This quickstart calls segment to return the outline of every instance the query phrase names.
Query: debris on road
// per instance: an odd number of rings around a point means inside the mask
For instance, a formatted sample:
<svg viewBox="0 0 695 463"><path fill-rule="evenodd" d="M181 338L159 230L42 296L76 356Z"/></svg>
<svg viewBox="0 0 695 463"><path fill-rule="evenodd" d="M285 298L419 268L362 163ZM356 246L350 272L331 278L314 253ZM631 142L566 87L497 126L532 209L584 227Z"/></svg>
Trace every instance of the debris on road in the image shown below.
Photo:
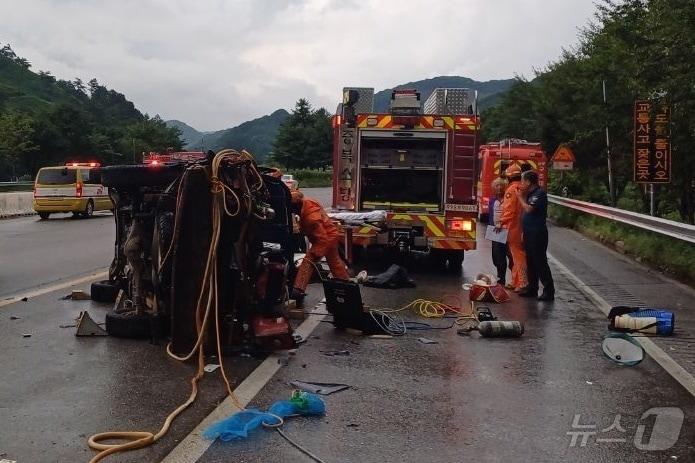
<svg viewBox="0 0 695 463"><path fill-rule="evenodd" d="M499 284L494 276L486 274L479 274L468 289L470 301L503 303L510 300L510 295L505 289L503 285ZM464 285L464 290L466 285Z"/></svg>
<svg viewBox="0 0 695 463"><path fill-rule="evenodd" d="M218 364L207 364L206 366L205 364L204 371L210 373L211 373L217 370L221 366Z"/></svg>
<svg viewBox="0 0 695 463"><path fill-rule="evenodd" d="M439 344L439 341L423 337L419 337L421 338L417 338L417 341L424 344Z"/></svg>
<svg viewBox="0 0 695 463"><path fill-rule="evenodd" d="M25 333L21 335L23 336L21 337L28 338L32 336L33 335L29 333Z"/></svg>
<svg viewBox="0 0 695 463"><path fill-rule="evenodd" d="M309 392L322 395L328 395L345 390L351 387L350 385L339 383L306 382L295 380L288 383L292 386L303 391Z"/></svg>
<svg viewBox="0 0 695 463"><path fill-rule="evenodd" d="M77 320L75 336L80 337L102 336L106 336L109 334L104 329L91 318L87 311L82 311Z"/></svg>
<svg viewBox="0 0 695 463"><path fill-rule="evenodd" d="M479 323L477 329L482 337L519 337L523 335L524 331L524 325L519 321L486 321Z"/></svg>
<svg viewBox="0 0 695 463"><path fill-rule="evenodd" d="M645 353L644 349L631 335L624 333L612 333L605 337L602 343L602 349L605 356L617 363L628 366L633 366L639 363L644 359Z"/></svg>
<svg viewBox="0 0 695 463"><path fill-rule="evenodd" d="M312 415L319 416L326 415L325 403L318 395L302 391L294 391L290 399L273 403L266 412L255 409L242 410L208 427L203 433L204 438L214 440L218 439L225 442L236 439L248 437L249 433L262 426L270 428L278 428L284 424L284 419L294 416L308 416Z"/></svg>
<svg viewBox="0 0 695 463"><path fill-rule="evenodd" d="M91 300L91 295L82 290L73 290L71 293L60 299L64 300Z"/></svg>
<svg viewBox="0 0 695 463"><path fill-rule="evenodd" d="M367 276L363 284L371 287L392 289L407 288L411 288L416 286L415 281L410 278L405 268L396 264L392 264L385 272L374 276Z"/></svg>
<svg viewBox="0 0 695 463"><path fill-rule="evenodd" d="M639 307L616 306L611 309L608 315L609 323L609 329L614 331L647 333L648 334L669 335L673 334L675 319L673 312L664 309L656 308L652 308L646 309Z"/></svg>
<svg viewBox="0 0 695 463"><path fill-rule="evenodd" d="M10 320L18 320L22 318L20 317L19 317L12 315L11 317L10 315Z"/></svg>
<svg viewBox="0 0 695 463"><path fill-rule="evenodd" d="M322 352L322 349L320 352L327 356L349 356L351 351L345 350L323 351Z"/></svg>
<svg viewBox="0 0 695 463"><path fill-rule="evenodd" d="M28 301L28 297L23 297L19 300L23 302L27 302Z"/></svg>

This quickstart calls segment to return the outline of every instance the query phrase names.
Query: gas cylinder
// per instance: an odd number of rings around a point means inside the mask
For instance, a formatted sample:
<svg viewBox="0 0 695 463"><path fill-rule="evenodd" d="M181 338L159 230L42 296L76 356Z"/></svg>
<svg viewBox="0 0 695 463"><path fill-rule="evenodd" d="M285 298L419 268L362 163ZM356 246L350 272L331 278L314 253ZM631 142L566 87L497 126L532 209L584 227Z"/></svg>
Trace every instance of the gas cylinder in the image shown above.
<svg viewBox="0 0 695 463"><path fill-rule="evenodd" d="M519 321L481 321L478 326L478 330L481 336L486 337L520 337L524 331L524 325Z"/></svg>

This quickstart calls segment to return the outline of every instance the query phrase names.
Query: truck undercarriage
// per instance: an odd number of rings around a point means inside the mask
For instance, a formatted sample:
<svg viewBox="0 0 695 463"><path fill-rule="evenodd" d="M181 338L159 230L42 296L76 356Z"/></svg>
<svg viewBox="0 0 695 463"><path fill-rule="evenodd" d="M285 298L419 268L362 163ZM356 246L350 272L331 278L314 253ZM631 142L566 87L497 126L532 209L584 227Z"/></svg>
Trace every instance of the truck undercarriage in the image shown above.
<svg viewBox="0 0 695 463"><path fill-rule="evenodd" d="M102 183L108 187L115 206L116 242L108 281L96 283L91 290L105 301L115 300L114 311L106 317L106 329L111 335L138 338L169 339L171 352L176 355L188 353L201 342L207 352L216 347L213 342L217 337L222 353L266 351L294 346L294 339L283 311L288 295L287 282L293 271L292 233L289 190L278 178L262 173L248 153L226 150L194 162L175 161L158 164L104 167L100 172Z"/></svg>

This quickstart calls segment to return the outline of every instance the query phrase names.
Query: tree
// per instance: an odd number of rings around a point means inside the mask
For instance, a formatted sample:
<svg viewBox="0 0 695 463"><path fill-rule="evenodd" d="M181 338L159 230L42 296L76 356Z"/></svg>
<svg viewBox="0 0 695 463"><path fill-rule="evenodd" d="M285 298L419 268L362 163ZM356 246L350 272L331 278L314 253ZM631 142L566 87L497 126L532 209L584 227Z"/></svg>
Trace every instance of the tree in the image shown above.
<svg viewBox="0 0 695 463"><path fill-rule="evenodd" d="M8 167L12 173L12 177L16 177L16 171L17 163L26 155L36 150L37 146L33 143L32 138L34 130L31 119L20 114L12 113L0 114L0 163Z"/></svg>
<svg viewBox="0 0 695 463"><path fill-rule="evenodd" d="M690 0L603 0L592 23L580 32L578 47L564 51L557 61L538 71L532 81L519 80L498 105L483 114L484 135L488 138L518 137L541 141L546 151L553 152L559 143L569 142L577 155L574 189L571 193L595 201L608 201L606 156L604 127L607 123L611 136L616 191L624 206L645 210L648 203L644 190L632 182L633 106L636 98L661 98L670 102L672 113L671 142L673 159L672 184L663 186L658 193L658 211L662 213L679 212L682 220L693 223L695 219L695 158L692 147L695 136L695 88L692 77L695 73L695 11ZM602 81L606 82L608 93L607 104L603 104Z"/></svg>
<svg viewBox="0 0 695 463"><path fill-rule="evenodd" d="M329 165L332 147L332 137L329 113L324 109L313 110L309 102L302 97L297 102L291 115L279 128L273 147L272 160L287 168L324 168Z"/></svg>
<svg viewBox="0 0 695 463"><path fill-rule="evenodd" d="M163 120L159 116L151 117L145 115L141 121L128 125L118 144L119 152L127 155L127 159L132 159L133 162L140 162L140 157L141 153L150 151L163 152L170 148L177 150L182 149L181 133L179 129L172 127L167 127Z"/></svg>

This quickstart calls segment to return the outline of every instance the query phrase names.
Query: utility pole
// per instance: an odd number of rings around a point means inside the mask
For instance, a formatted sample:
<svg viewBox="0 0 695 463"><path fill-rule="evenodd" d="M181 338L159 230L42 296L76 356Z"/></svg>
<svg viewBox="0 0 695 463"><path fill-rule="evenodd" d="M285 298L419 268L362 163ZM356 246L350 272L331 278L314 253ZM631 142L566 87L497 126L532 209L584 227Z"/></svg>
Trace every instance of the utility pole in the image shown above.
<svg viewBox="0 0 695 463"><path fill-rule="evenodd" d="M606 91L606 82L604 79L602 82L604 108L605 128L605 138L607 154L607 164L609 188L609 194L611 206L616 206L616 201L614 184L612 162L608 122L607 94Z"/></svg>

